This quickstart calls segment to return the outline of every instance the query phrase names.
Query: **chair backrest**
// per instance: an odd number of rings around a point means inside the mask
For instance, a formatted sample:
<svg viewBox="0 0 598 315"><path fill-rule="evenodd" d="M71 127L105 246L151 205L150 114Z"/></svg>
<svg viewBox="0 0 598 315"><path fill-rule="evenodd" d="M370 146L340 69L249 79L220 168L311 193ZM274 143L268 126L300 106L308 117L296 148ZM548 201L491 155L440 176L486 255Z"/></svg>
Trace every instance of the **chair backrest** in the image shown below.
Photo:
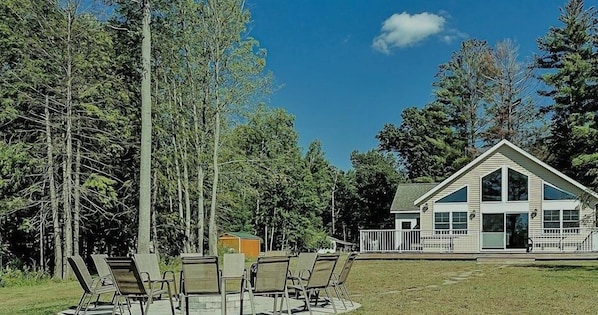
<svg viewBox="0 0 598 315"><path fill-rule="evenodd" d="M109 256L106 254L92 254L91 257L95 266L97 272L99 277L103 277L111 275L110 274L110 270L107 264L105 258Z"/></svg>
<svg viewBox="0 0 598 315"><path fill-rule="evenodd" d="M338 282L339 285L344 284L352 267L353 263L358 255L359 254L355 252L351 252L348 256L339 275Z"/></svg>
<svg viewBox="0 0 598 315"><path fill-rule="evenodd" d="M88 293L92 293L92 286L93 280L86 265L85 264L81 256L77 255L67 257L68 262L72 269L84 292Z"/></svg>
<svg viewBox="0 0 598 315"><path fill-rule="evenodd" d="M288 256L266 256L264 257L259 257L253 268L255 273L252 277L253 281L253 288L254 293L268 293L285 292L290 259Z"/></svg>
<svg viewBox="0 0 598 315"><path fill-rule="evenodd" d="M105 259L109 267L115 284L121 295L131 295L146 296L148 294L135 259L128 257L107 257Z"/></svg>
<svg viewBox="0 0 598 315"><path fill-rule="evenodd" d="M293 276L298 277L303 277L305 278L309 276L307 271L311 271L314 265L318 253L303 252L298 255L297 259L297 263L294 270Z"/></svg>
<svg viewBox="0 0 598 315"><path fill-rule="evenodd" d="M224 260L222 273L222 277L239 278L243 277L245 270L245 253L228 253L223 255L223 260Z"/></svg>
<svg viewBox="0 0 598 315"><path fill-rule="evenodd" d="M182 256L182 285L181 289L184 294L216 294L221 292L220 283L220 274L217 256Z"/></svg>
<svg viewBox="0 0 598 315"><path fill-rule="evenodd" d="M311 289L324 288L328 286L335 268L336 264L338 260L339 256L338 254L318 254L308 280L306 287L306 289Z"/></svg>
<svg viewBox="0 0 598 315"><path fill-rule="evenodd" d="M149 274L151 280L155 280L162 279L162 277L159 266L159 258L157 254L153 253L147 254L134 254L135 260L140 271L145 272Z"/></svg>

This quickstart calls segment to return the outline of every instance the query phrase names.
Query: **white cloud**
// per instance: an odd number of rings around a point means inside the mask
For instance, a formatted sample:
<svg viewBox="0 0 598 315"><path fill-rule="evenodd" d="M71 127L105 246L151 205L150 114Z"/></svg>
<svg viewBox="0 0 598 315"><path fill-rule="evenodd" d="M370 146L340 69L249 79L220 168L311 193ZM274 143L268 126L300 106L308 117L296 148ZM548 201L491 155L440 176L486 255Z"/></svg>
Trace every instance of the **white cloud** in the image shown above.
<svg viewBox="0 0 598 315"><path fill-rule="evenodd" d="M442 16L426 12L412 15L405 12L399 14L394 14L383 23L381 30L381 34L374 39L372 44L373 48L388 55L393 47L406 47L411 46L419 42L432 35L442 32L447 19Z"/></svg>
<svg viewBox="0 0 598 315"><path fill-rule="evenodd" d="M465 33L461 32L457 30L451 29L445 34L441 37L442 41L448 44L450 44L456 40L464 39L469 37L469 35Z"/></svg>

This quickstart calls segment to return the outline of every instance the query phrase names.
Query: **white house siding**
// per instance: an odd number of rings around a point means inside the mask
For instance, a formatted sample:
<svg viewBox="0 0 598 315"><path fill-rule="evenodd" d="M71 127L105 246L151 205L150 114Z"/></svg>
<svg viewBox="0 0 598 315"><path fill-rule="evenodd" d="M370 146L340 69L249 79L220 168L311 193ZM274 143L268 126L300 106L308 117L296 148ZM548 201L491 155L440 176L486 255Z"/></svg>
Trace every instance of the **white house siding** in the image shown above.
<svg viewBox="0 0 598 315"><path fill-rule="evenodd" d="M428 210L421 213L421 231L430 231L434 230L434 205L436 201L466 185L468 186L468 197L467 210L470 215L475 210L475 217L468 219L468 230L481 231L481 212L492 207L484 207L491 203L486 203L481 207L481 178L499 168L506 166L516 171L528 176L528 202L498 202L500 208L508 211L515 209L531 212L537 209L537 214L534 219L529 215L529 231L542 229L542 193L544 181L549 183L561 189L578 195L584 192L576 186L505 145L503 145L495 152L474 166L470 170L454 180L420 204L420 210L427 204ZM463 239L455 239L454 250L461 252L476 252L480 250L479 243ZM591 204L580 210L580 218L591 216L596 202L594 198ZM467 237L475 237L479 239L479 233L471 233ZM459 248L461 242L468 248ZM593 226L593 223L586 223L587 226Z"/></svg>

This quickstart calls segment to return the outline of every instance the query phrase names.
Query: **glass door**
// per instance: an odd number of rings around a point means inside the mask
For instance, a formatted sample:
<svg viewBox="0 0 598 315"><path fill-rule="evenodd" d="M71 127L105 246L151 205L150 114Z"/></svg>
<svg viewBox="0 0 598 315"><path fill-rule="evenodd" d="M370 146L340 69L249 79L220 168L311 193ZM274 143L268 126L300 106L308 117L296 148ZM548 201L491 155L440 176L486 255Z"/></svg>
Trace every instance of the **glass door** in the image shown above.
<svg viewBox="0 0 598 315"><path fill-rule="evenodd" d="M482 249L505 249L505 213L491 213L489 214L482 214Z"/></svg>
<svg viewBox="0 0 598 315"><path fill-rule="evenodd" d="M505 220L506 226L506 249L522 249L526 248L527 244L528 234L528 213L508 213Z"/></svg>

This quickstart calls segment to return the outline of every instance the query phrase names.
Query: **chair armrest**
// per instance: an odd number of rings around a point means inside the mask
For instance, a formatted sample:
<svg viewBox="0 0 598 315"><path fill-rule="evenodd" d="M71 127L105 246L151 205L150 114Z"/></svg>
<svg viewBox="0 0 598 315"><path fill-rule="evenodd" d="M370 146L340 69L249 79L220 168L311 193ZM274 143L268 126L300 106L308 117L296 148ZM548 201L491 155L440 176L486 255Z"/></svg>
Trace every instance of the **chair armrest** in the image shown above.
<svg viewBox="0 0 598 315"><path fill-rule="evenodd" d="M166 270L168 271L163 272L162 278L164 279L168 278L166 276L167 274L171 275L173 282L175 279L175 272L171 270Z"/></svg>
<svg viewBox="0 0 598 315"><path fill-rule="evenodd" d="M140 274L142 281L151 282L152 282L151 278L149 273L144 271L141 271ZM147 278L145 279L144 280L144 275Z"/></svg>

